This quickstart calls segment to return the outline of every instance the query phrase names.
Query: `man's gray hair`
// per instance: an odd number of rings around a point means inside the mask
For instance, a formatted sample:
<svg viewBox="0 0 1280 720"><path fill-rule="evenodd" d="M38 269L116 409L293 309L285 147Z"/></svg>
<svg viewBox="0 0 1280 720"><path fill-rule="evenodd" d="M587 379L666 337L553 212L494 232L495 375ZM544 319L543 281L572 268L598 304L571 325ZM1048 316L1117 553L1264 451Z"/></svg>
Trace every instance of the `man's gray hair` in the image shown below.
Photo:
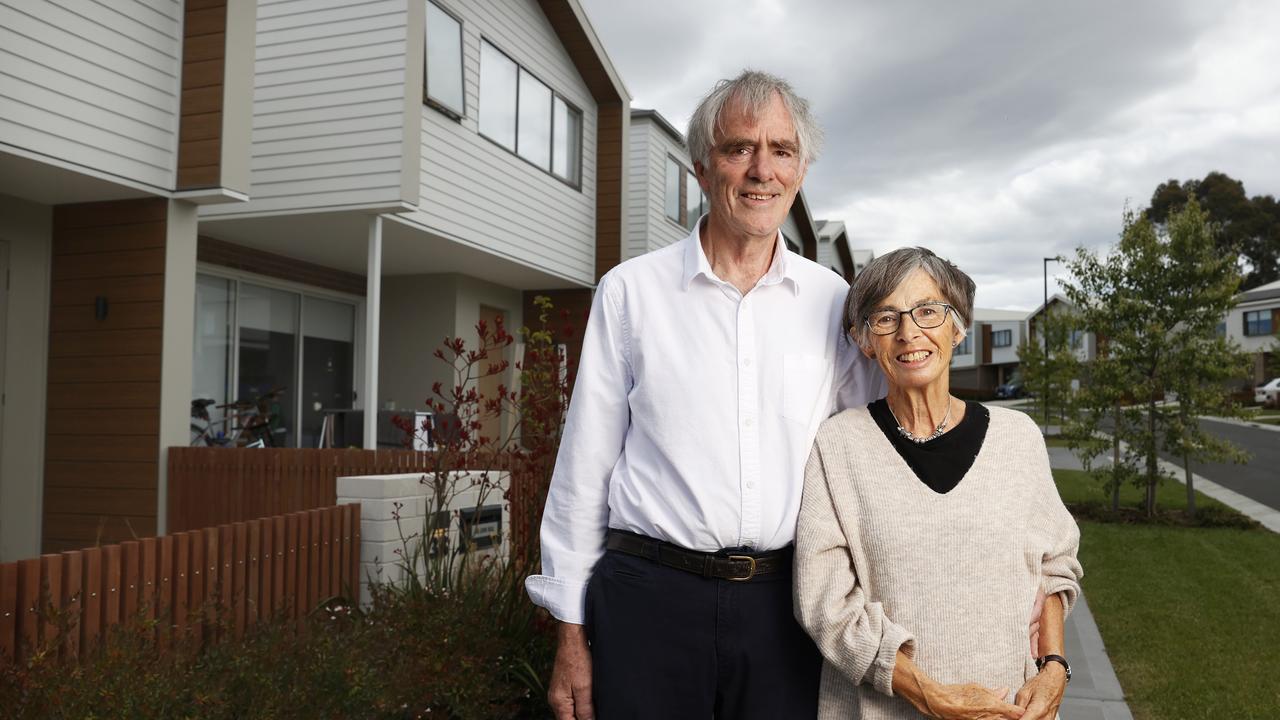
<svg viewBox="0 0 1280 720"><path fill-rule="evenodd" d="M898 249L871 261L857 277L849 291L844 307L844 327L850 338L862 347L867 347L869 340L866 321L870 313L884 301L916 269L922 270L934 280L943 295L941 299L953 307L952 321L961 339L965 336L972 312L976 288L974 281L954 264L923 247Z"/></svg>
<svg viewBox="0 0 1280 720"><path fill-rule="evenodd" d="M823 139L823 132L812 115L808 101L798 96L789 83L778 77L761 71L745 70L733 80L722 79L698 105L689 122L687 138L691 161L709 165L716 131L719 127L723 110L731 102L753 120L759 117L771 103L775 93L781 97L795 127L799 158L802 165L816 160L820 152Z"/></svg>

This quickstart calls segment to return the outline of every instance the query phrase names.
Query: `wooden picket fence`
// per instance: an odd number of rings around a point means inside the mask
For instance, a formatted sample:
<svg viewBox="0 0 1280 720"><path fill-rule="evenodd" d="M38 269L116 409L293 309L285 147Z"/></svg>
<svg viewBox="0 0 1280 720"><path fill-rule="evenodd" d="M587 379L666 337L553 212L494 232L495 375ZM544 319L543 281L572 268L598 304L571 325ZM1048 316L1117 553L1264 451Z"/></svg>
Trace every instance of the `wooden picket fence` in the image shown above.
<svg viewBox="0 0 1280 720"><path fill-rule="evenodd" d="M261 619L281 617L301 622L309 612L330 597L352 597L358 592L360 548L360 505L352 504L314 509L57 554L0 565L0 662L20 661L35 648L58 641L60 616L68 629L56 651L71 660L95 649L111 627L142 617L156 621L156 641L163 649L181 635L199 642L217 641L224 632L238 639ZM219 622L206 614L216 609Z"/></svg>
<svg viewBox="0 0 1280 720"><path fill-rule="evenodd" d="M429 452L394 449L200 448L196 447L172 447L168 448L167 527L172 532L333 505L336 501L336 481L337 477L407 473L429 473L436 469L437 457ZM513 550L525 553L535 541L535 533L546 491L544 479L517 473L513 475L508 495Z"/></svg>

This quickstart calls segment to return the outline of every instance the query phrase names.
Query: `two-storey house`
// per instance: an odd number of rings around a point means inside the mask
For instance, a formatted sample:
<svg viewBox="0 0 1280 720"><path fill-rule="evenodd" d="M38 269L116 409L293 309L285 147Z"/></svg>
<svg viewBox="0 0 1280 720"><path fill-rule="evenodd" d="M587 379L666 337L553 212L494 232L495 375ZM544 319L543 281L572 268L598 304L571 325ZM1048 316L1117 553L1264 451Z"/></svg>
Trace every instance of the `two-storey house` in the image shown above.
<svg viewBox="0 0 1280 720"><path fill-rule="evenodd" d="M1244 351L1252 354L1254 359L1252 377L1253 384L1261 384L1280 374L1275 361L1275 354L1280 342L1280 280L1238 294L1235 305L1224 318L1222 329L1226 336L1236 341Z"/></svg>
<svg viewBox="0 0 1280 720"><path fill-rule="evenodd" d="M1020 311L975 308L965 337L953 351L951 363L951 386L958 396L979 399L993 398L996 387L1009 381L1019 366L1017 351L1026 334L1026 314Z"/></svg>
<svg viewBox="0 0 1280 720"><path fill-rule="evenodd" d="M157 532L165 501L164 448L188 440L198 206L242 201L248 192L255 7L250 0L139 0L126 4L88 0L81 2L0 2L0 264L6 281L0 299L0 373L4 384L0 425L0 560Z"/></svg>
<svg viewBox="0 0 1280 720"><path fill-rule="evenodd" d="M13 101L0 105L0 257L12 280L0 309L4 388L0 490L0 558L165 532L165 448L189 444L192 401L248 399L276 389L274 444L315 448L327 419L347 422L341 444L377 446L378 408L421 408L435 381L453 382L431 353L447 335L472 339L480 319L520 327L535 294L552 294L559 307L583 310L596 279L623 257L629 97L577 0L379 0L357 4L328 0L141 0L124 7L90 0L83 3L0 3L0 92Z"/></svg>

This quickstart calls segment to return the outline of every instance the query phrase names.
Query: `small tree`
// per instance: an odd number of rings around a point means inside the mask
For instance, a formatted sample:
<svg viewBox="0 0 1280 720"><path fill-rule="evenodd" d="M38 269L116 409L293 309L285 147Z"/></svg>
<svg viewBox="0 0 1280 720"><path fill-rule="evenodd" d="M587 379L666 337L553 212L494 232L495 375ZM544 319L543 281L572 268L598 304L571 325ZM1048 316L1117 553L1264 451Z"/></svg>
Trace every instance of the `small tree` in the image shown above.
<svg viewBox="0 0 1280 720"><path fill-rule="evenodd" d="M1073 394L1072 383L1080 377L1080 364L1072 344L1073 331L1078 329L1080 321L1075 314L1063 308L1056 307L1051 310L1047 308L1042 316L1038 333L1029 334L1019 345L1018 352L1021 374L1027 387L1038 396L1045 417L1052 402L1058 403L1060 417L1068 416ZM1046 356L1046 333L1048 352Z"/></svg>
<svg viewBox="0 0 1280 720"><path fill-rule="evenodd" d="M1156 490L1162 477L1157 454L1161 448L1188 461L1242 457L1228 444L1202 432L1194 418L1205 412L1239 416L1242 410L1231 400L1224 380L1239 376L1243 368L1241 352L1215 332L1219 322L1233 304L1240 277L1235 258L1215 253L1213 229L1194 198L1171 215L1163 232L1144 217L1126 209L1119 245L1103 260L1081 247L1069 265L1074 279L1063 287L1080 312L1085 327L1099 338L1100 352L1081 400L1082 412L1070 435L1086 450L1091 444L1083 439L1104 419L1114 418L1114 443L1125 442L1144 462L1136 474L1145 491L1144 509L1149 517L1155 515ZM1176 394L1187 406L1169 406L1162 402L1168 394ZM1108 483L1119 482L1128 472L1120 464Z"/></svg>

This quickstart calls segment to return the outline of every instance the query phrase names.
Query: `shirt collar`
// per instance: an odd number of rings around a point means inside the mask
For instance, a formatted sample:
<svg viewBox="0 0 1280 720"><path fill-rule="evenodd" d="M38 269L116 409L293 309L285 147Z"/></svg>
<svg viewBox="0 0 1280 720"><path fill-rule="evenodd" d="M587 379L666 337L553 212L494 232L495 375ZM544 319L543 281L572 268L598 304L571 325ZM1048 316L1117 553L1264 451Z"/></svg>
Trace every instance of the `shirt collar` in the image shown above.
<svg viewBox="0 0 1280 720"><path fill-rule="evenodd" d="M715 283L721 284L725 282L716 276L702 247L700 239L701 218L684 241L684 271L682 281L682 289L687 290L695 278L702 276ZM798 295L800 291L798 278L794 272L795 266L780 229L777 233L776 246L771 265L759 282L760 286L775 285L785 280L790 282L794 294Z"/></svg>

